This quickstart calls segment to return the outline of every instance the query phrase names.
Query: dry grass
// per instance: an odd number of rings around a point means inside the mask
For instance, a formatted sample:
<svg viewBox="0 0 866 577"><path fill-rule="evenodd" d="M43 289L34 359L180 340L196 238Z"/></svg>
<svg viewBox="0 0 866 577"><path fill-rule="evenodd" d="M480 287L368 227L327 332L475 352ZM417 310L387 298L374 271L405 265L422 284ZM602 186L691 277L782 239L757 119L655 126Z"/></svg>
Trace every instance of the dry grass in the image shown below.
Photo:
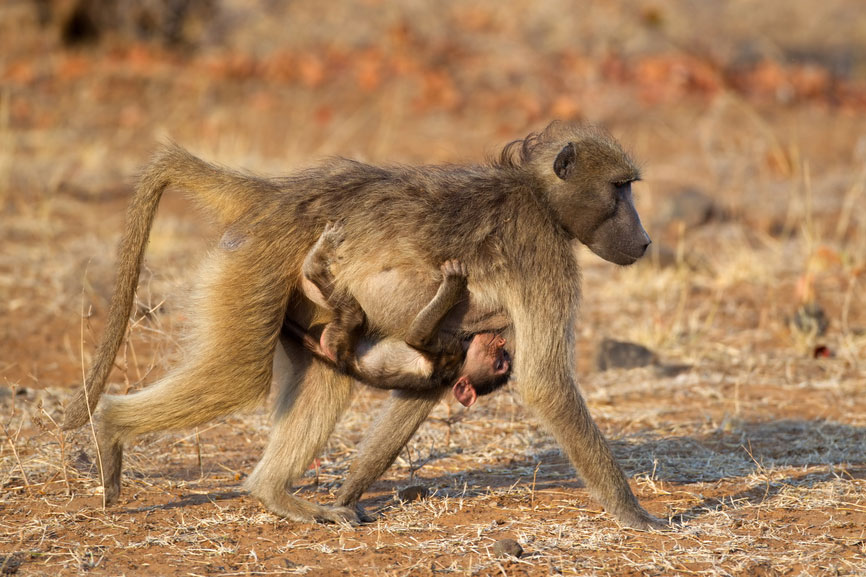
<svg viewBox="0 0 866 577"><path fill-rule="evenodd" d="M864 119L862 109L815 100L774 101L724 84L714 94L688 92L674 77L656 75L659 54L687 67L676 46L694 47L698 36L715 47L705 60L729 66L744 38L770 38L777 50L789 50L795 39L830 61L838 48L821 42L855 26L861 11L842 0L824 3L825 17L775 30L776 9L748 6L759 31L748 29L735 7L719 16L708 3L687 20L678 1L647 7L615 2L571 18L553 0L533 5L525 21L483 1L476 10L448 3L439 11L407 7L404 38L385 9L370 17L369 29L327 43L336 21L356 18L354 7L340 5L320 23L303 3L293 3L292 19L302 31L268 54L262 46L282 34L278 18L249 21L228 35L224 49L211 47L184 59L149 46L69 52L58 49L35 27L17 45L6 39L0 92L0 425L0 574L333 575L866 575L866 248ZM637 203L655 237L675 258L620 270L581 249L584 289L578 368L584 395L643 503L676 524L673 532L642 533L620 528L590 499L553 441L508 389L468 410L443 402L364 502L378 520L361 528L296 524L274 518L240 489L268 437L267 407L192 431L143 438L126 452L121 505L103 510L89 430L63 435L54 422L80 379L101 329L112 280L112 257L132 176L160 136L170 135L210 159L271 173L283 172L333 153L395 163L478 160L500 143L544 124L552 109L611 127L646 165ZM128 343L117 362L115 392L144 387L170 363L184 319L184 291L213 231L176 195L169 195L157 220ZM361 389L320 459L298 488L305 498L328 502L345 475L355 449L383 396ZM639 342L656 350L664 362L693 365L681 375L665 376L655 368L597 373L591 363L596 345L604 336ZM657 220L677 189L695 186L713 199L723 216L693 227ZM283 61L304 54L311 70L354 42L363 44L339 75L314 82L281 77ZM831 323L825 335L796 331L789 321L803 302L818 302ZM495 559L491 545L501 538L516 538L526 551L520 560ZM425 501L399 503L395 492L414 483L431 489ZM355 86L366 66L383 73L374 91ZM797 23L811 3L794 2L786 17ZM13 2L0 10L2 16L22 16L24 3ZM625 30L633 40L620 54L609 55ZM670 43L659 49L658 17ZM391 52L413 57L409 63L389 60ZM420 10L428 27L413 27ZM832 356L812 358L819 345ZM852 36L849 50L866 43ZM583 49L571 45L577 29Z"/></svg>
<svg viewBox="0 0 866 577"><path fill-rule="evenodd" d="M362 528L303 526L275 519L239 490L239 477L251 466L268 430L265 413L236 418L191 435L162 436L143 440L128 452L124 506L103 512L91 460L77 449L70 455L63 447L88 445L86 432L65 440L32 403L17 399L2 463L4 492L3 549L24 555L28 571L63 570L144 571L148 562L156 573L185 567L193 574L259 574L346 571L350 574L405 574L433 572L531 574L746 574L762 568L776 573L858 574L865 570L863 531L866 508L866 431L862 417L845 424L818 418L759 420L748 416L764 403L743 401L738 416L726 412L729 404L713 386L730 378L723 372L709 369L671 381L637 373L589 378L589 401L608 432L619 460L634 479L636 491L652 510L683 524L673 533L639 533L622 529L605 517L574 482L572 472L550 437L535 426L509 392L455 420L455 408L442 405L373 493L372 508L380 520ZM363 391L333 437L317 473L311 472L302 490L307 497L326 500L338 484L380 395ZM842 391L844 383L782 384L755 378L748 384L766 393L794 389L799 400L812 403ZM518 538L527 552L519 562L493 559L490 549L497 538ZM416 482L432 489L426 501L401 505L393 499L394 487ZM48 411L68 395L66 391L43 390L40 394ZM674 410L662 406L683 395L698 397ZM22 436L15 431L42 423L43 432Z"/></svg>

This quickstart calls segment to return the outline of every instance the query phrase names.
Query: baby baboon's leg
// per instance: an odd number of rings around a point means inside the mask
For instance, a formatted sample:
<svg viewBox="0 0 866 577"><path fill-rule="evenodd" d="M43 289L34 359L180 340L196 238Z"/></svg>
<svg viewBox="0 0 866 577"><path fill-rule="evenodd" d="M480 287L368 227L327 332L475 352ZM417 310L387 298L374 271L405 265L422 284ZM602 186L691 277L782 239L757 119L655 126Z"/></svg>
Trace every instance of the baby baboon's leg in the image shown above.
<svg viewBox="0 0 866 577"><path fill-rule="evenodd" d="M362 516L366 516L358 505L358 501L365 490L387 470L424 420L442 397L447 387L428 391L411 391L395 390L389 398L385 407L365 437L357 455L352 461L348 477L338 492L336 502L337 506L354 507Z"/></svg>
<svg viewBox="0 0 866 577"><path fill-rule="evenodd" d="M321 521L359 523L358 517L351 508L323 506L300 499L289 492L293 482L300 478L327 441L338 419L351 399L352 381L322 363L312 363L310 354L290 338L282 338L281 343L289 357L294 361L292 374L281 384L271 434L262 458L246 482L246 488L263 503L268 510L280 516L297 521Z"/></svg>
<svg viewBox="0 0 866 577"><path fill-rule="evenodd" d="M357 342L361 335L362 327L365 321L365 315L360 305L353 295L346 290L336 290L330 294L328 302L334 312L334 318L324 329L320 338L320 346L325 355L332 359L341 372L348 372L355 363Z"/></svg>
<svg viewBox="0 0 866 577"><path fill-rule="evenodd" d="M256 268L254 251L231 253L215 252L203 271L198 297L190 309L194 315L184 353L184 360L157 382L139 392L127 396L109 395L103 397L97 417L104 486L108 503L118 496L120 484L122 444L141 434L201 425L217 417L259 402L269 391L272 372L273 353L282 322L291 281L280 276L280 267Z"/></svg>
<svg viewBox="0 0 866 577"><path fill-rule="evenodd" d="M331 264L335 261L337 249L343 240L344 233L341 225L328 224L314 245L307 254L302 266L302 272L305 280L309 281L317 290L324 301L328 301L333 290L334 278L330 268ZM307 291L309 296L311 300L318 301L313 294L308 293L315 291Z"/></svg>
<svg viewBox="0 0 866 577"><path fill-rule="evenodd" d="M320 342L321 351L344 373L352 366L355 356L355 349L365 317L363 310L354 296L344 289L335 290L334 276L331 270L331 265L336 258L336 252L343 239L343 230L341 225L328 224L314 246L308 253L302 266L304 289L309 299L322 305L319 301L324 300L324 308L330 309L334 315L333 320L326 326L321 335Z"/></svg>

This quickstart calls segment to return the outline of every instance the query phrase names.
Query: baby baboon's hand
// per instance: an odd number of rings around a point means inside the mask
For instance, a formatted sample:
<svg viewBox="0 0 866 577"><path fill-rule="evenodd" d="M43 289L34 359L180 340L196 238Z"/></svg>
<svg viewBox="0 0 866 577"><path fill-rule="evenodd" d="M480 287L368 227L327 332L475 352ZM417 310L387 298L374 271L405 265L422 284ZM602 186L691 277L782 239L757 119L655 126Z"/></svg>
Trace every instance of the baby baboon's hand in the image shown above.
<svg viewBox="0 0 866 577"><path fill-rule="evenodd" d="M452 259L444 262L440 267L444 279L447 280L453 279L458 280L464 280L469 275L466 266L460 261L456 259Z"/></svg>

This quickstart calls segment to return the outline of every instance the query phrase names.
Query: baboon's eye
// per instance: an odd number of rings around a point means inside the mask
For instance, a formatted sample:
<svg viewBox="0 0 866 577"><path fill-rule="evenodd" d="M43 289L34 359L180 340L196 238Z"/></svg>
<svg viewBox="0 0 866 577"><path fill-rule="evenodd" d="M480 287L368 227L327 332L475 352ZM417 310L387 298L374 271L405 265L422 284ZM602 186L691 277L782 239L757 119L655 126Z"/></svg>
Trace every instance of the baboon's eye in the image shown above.
<svg viewBox="0 0 866 577"><path fill-rule="evenodd" d="M628 180L629 181L620 181L612 183L617 199L618 200L627 197L631 190L631 185L632 181Z"/></svg>

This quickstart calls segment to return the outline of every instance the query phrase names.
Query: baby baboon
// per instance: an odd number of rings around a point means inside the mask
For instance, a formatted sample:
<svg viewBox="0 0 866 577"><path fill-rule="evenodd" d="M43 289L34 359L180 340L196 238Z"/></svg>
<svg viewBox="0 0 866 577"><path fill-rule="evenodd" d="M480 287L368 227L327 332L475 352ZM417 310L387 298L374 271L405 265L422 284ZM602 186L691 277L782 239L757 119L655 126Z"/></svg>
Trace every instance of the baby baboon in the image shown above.
<svg viewBox="0 0 866 577"><path fill-rule="evenodd" d="M262 178L208 164L173 144L162 149L145 170L129 208L106 330L81 393L67 406L66 428L82 426L100 399L127 326L145 247L161 195L168 186L181 188L212 213L225 231L219 246L208 255L196 286L198 298L190 319L183 360L154 385L128 396L105 395L96 416L106 502L114 501L120 490L122 444L143 433L194 426L261 401L269 391L275 364L281 375L272 432L264 454L245 485L271 511L286 518L358 521L357 502L364 490L387 468L445 391L396 391L361 447L333 508L306 502L288 490L324 445L351 397L352 379L321 363L313 363L311 353L280 333L287 316L307 328L324 312L302 294L302 263L328 222L339 216L344 225L346 258L334 280L335 288L353 294L363 309L369 331L404 340L411 321L437 290L440 263L457 258L473 272L468 281L469 299L449 311L441 327L464 335L508 329L515 383L522 397L559 441L594 497L621 523L639 528L663 525L640 506L576 387L574 333L580 293L580 276L573 243L579 241L610 262L627 266L642 256L650 242L633 204L630 184L640 177L637 168L614 139L596 129L554 123L541 132L507 145L497 160L476 166L376 167L340 158L285 178Z"/></svg>
<svg viewBox="0 0 866 577"><path fill-rule="evenodd" d="M494 333L480 333L460 339L453 335L442 335L439 329L444 318L466 294L466 267L456 260L446 261L441 267L443 278L436 295L414 318L404 341L391 338L377 339L362 336L365 316L357 300L344 290L334 290L334 278L331 269L337 248L342 241L342 227L329 224L306 258L303 266L305 295L315 302L323 302L334 314L334 318L323 330L319 343L289 318L286 326L316 357L335 366L341 371L366 384L383 389L430 390L451 386L455 398L466 407L471 406L479 396L488 394L504 385L510 373L510 356L505 347L505 339Z"/></svg>

